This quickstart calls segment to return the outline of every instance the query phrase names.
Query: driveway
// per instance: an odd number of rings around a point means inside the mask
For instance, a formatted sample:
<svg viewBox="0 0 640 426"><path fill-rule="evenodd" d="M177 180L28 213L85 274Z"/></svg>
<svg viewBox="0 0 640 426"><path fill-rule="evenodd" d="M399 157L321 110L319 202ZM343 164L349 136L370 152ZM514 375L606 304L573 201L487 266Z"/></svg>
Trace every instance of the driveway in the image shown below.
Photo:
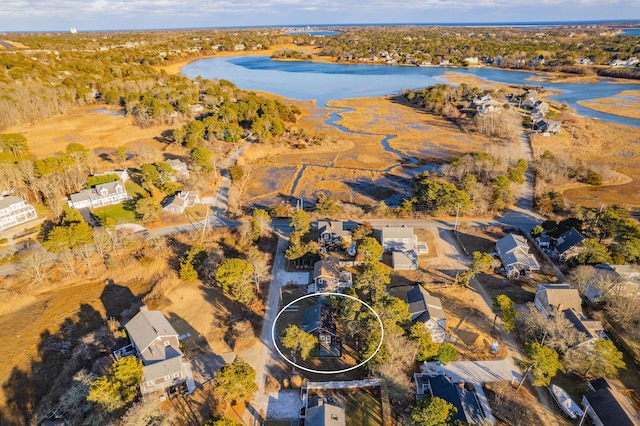
<svg viewBox="0 0 640 426"><path fill-rule="evenodd" d="M455 382L464 382L484 384L484 383L500 381L510 381L515 378L516 380L521 377L519 370L515 365L510 357L500 360L478 361L456 361L441 365L437 362L427 362L420 366L421 372L439 374L443 373L449 377Z"/></svg>

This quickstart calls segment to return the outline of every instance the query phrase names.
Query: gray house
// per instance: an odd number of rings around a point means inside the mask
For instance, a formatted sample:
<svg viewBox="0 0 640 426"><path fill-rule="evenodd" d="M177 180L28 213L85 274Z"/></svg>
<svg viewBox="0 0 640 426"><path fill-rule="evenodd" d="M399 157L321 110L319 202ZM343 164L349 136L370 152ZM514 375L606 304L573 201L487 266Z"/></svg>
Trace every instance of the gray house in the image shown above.
<svg viewBox="0 0 640 426"><path fill-rule="evenodd" d="M539 270L540 266L533 254L529 253L529 246L527 241L524 236L510 233L496 242L496 251L502 262L507 277L512 278L516 278L522 275L526 275L533 271Z"/></svg>
<svg viewBox="0 0 640 426"><path fill-rule="evenodd" d="M573 228L560 235L557 241L553 253L560 261L566 261L580 253L584 250L579 244L586 239L586 238Z"/></svg>
<svg viewBox="0 0 640 426"><path fill-rule="evenodd" d="M556 309L560 312L570 309L574 309L578 312L582 312L580 296L578 290L572 287L568 284L539 284L536 288L536 292L534 300L534 304L542 313L546 317L550 317L552 308Z"/></svg>
<svg viewBox="0 0 640 426"><path fill-rule="evenodd" d="M301 328L304 332L311 334L318 338L319 345L318 352L318 357L328 358L329 357L340 357L342 354L342 344L337 334L337 315L336 310L329 305L326 300L320 300L318 303L304 312L303 321Z"/></svg>
<svg viewBox="0 0 640 426"><path fill-rule="evenodd" d="M315 405L308 406L305 411L305 426L346 426L346 418L345 409L336 402L336 398L332 397L330 401L320 397L315 397Z"/></svg>
<svg viewBox="0 0 640 426"><path fill-rule="evenodd" d="M195 383L192 376L191 368L179 347L179 338L177 333L160 311L149 311L144 305L140 310L125 326L128 335L135 351L135 355L142 360L144 376L141 385L141 391L143 395L161 391L171 394L178 393L191 393L195 388Z"/></svg>
<svg viewBox="0 0 640 426"><path fill-rule="evenodd" d="M425 327L429 330L433 341L439 343L445 341L446 335L446 315L439 298L433 296L425 289L420 285L415 285L411 286L401 286L395 287L389 290L390 295L405 301L408 305L412 323L423 323Z"/></svg>
<svg viewBox="0 0 640 426"><path fill-rule="evenodd" d="M588 386L591 391L583 396L582 403L586 413L591 419L596 426L606 426L610 425L621 426L635 426L640 425L640 414L634 407L633 401L619 388L607 379L602 378L590 381Z"/></svg>

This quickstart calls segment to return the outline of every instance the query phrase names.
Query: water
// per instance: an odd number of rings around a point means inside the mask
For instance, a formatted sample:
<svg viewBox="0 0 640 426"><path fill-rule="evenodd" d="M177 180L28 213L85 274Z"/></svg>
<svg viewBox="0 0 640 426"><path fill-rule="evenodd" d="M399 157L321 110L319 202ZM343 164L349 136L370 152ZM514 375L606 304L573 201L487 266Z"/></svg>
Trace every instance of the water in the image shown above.
<svg viewBox="0 0 640 426"><path fill-rule="evenodd" d="M183 74L193 78L199 76L206 78L228 79L242 89L269 92L293 99L308 100L316 100L319 106L323 106L331 99L340 99L384 96L398 93L405 89L415 89L441 83L448 83L444 73L453 72L470 75L490 81L515 85L534 85L543 86L548 89L562 91L561 94L550 96L554 101L565 102L576 110L578 114L616 123L640 127L640 120L598 112L578 105L578 101L588 100L612 96L624 90L640 90L640 84L613 84L609 81L602 81L598 83L542 83L526 80L537 75L535 73L510 71L491 68L459 68L342 64L332 64L301 61L275 61L263 56L242 56L204 59L190 63L182 69Z"/></svg>
<svg viewBox="0 0 640 426"><path fill-rule="evenodd" d="M633 28L631 29L622 29L623 33L619 35L630 36L636 36L640 37L640 28Z"/></svg>

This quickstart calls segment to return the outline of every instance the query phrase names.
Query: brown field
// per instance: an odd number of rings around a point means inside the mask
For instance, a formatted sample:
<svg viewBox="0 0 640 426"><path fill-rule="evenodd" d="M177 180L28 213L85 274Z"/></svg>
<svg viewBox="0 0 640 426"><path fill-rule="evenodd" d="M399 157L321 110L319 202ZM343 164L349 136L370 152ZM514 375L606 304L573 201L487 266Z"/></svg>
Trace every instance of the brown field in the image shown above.
<svg viewBox="0 0 640 426"><path fill-rule="evenodd" d="M19 42L8 40L1 40L4 42L13 46L18 49L26 49L29 47ZM5 47L1 45L0 44L0 49L5 49Z"/></svg>
<svg viewBox="0 0 640 426"><path fill-rule="evenodd" d="M133 124L131 117L116 115L117 111L101 105L92 105L76 109L67 114L48 118L37 123L19 126L12 126L5 129L5 133L20 133L27 137L30 151L35 157L43 157L64 150L69 143L78 142L90 149L106 149L111 150L119 146L140 143L144 143L154 147L164 149L167 145L157 141L163 131L168 129L167 125L141 128Z"/></svg>
<svg viewBox="0 0 640 426"><path fill-rule="evenodd" d="M556 155L560 154L580 159L585 166L603 169L603 185L598 187L574 183L557 187L571 204L577 204L589 207L597 207L600 203L625 205L631 207L640 207L640 132L637 128L604 122L599 120L579 117L576 121L576 128L581 128L581 138L574 138L571 133L572 124L565 125L566 131L559 135L544 137L540 135L533 135L531 139L534 153L540 156L545 150L549 150Z"/></svg>
<svg viewBox="0 0 640 426"><path fill-rule="evenodd" d="M329 102L331 108L316 108L312 102L300 103L303 116L295 126L311 135L327 135L332 141L302 149L293 149L289 146L275 146L255 145L244 151L243 160L250 170L242 198L244 202L268 205L289 196L313 199L317 190L324 191L341 200L357 204L370 204L407 190L414 166L408 165L397 167L406 162L401 156L384 148L382 142L386 135L392 136L388 141L390 148L406 156L416 157L422 162L439 161L453 154L486 149L492 142L483 136L463 134L456 126L441 118L432 116L409 106L399 104L388 98L365 98ZM342 112L338 124L356 133L346 133L325 124L333 108L348 108L352 110Z"/></svg>
<svg viewBox="0 0 640 426"><path fill-rule="evenodd" d="M613 97L596 99L587 101L582 101L578 102L579 105L598 111L611 114L638 119L640 119L640 90L629 90L627 91L623 91Z"/></svg>

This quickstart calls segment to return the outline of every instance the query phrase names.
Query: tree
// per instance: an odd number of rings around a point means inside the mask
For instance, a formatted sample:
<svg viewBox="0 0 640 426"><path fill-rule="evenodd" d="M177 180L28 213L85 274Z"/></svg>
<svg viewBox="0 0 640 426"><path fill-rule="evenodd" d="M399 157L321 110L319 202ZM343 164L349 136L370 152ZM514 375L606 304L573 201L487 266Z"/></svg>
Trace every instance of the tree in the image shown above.
<svg viewBox="0 0 640 426"><path fill-rule="evenodd" d="M294 230L294 231L299 233L301 237L307 234L310 230L311 224L311 220L308 214L303 210L297 209L291 216L290 221L290 225Z"/></svg>
<svg viewBox="0 0 640 426"><path fill-rule="evenodd" d="M475 276L474 270L470 268L465 270L458 273L456 277L456 281L458 285L460 285L464 287L469 287L471 279Z"/></svg>
<svg viewBox="0 0 640 426"><path fill-rule="evenodd" d="M437 351L436 359L441 362L454 362L457 358L457 352L454 345L448 342L443 342L445 343L440 344L438 348L438 353Z"/></svg>
<svg viewBox="0 0 640 426"><path fill-rule="evenodd" d="M503 175L499 175L494 178L492 183L493 197L493 205L496 210L503 210L511 203L512 199L511 185L510 181L508 177Z"/></svg>
<svg viewBox="0 0 640 426"><path fill-rule="evenodd" d="M143 197L136 201L134 210L136 215L143 223L147 223L152 221L158 218L162 210L162 206L154 198L150 197Z"/></svg>
<svg viewBox="0 0 640 426"><path fill-rule="evenodd" d="M377 262L375 263L365 263L362 268L361 272L355 276L354 283L354 288L364 295L368 295L370 300L374 302L378 301L385 293L387 285L390 283L390 272L386 267Z"/></svg>
<svg viewBox="0 0 640 426"><path fill-rule="evenodd" d="M527 355L531 360L529 368L533 377L533 384L536 386L548 386L558 370L562 368L562 364L560 363L558 353L551 349L536 342L527 345L526 350Z"/></svg>
<svg viewBox="0 0 640 426"><path fill-rule="evenodd" d="M289 241L289 245L285 252L285 257L289 260L293 260L298 259L305 255L309 251L307 245L302 243L300 233L296 231L293 231L290 236Z"/></svg>
<svg viewBox="0 0 640 426"><path fill-rule="evenodd" d="M383 254L383 249L379 242L373 237L364 237L361 242L358 246L357 250L358 254L357 257L366 263L376 263Z"/></svg>
<svg viewBox="0 0 640 426"><path fill-rule="evenodd" d="M35 244L31 244L19 253L18 270L20 274L29 280L35 280L40 285L46 283L48 276L46 266L47 264L44 250Z"/></svg>
<svg viewBox="0 0 640 426"><path fill-rule="evenodd" d="M451 424L452 419L457 413L457 408L452 404L438 397L427 397L417 402L416 406L411 413L411 420L413 425L420 426L441 426Z"/></svg>
<svg viewBox="0 0 640 426"><path fill-rule="evenodd" d="M587 368L583 374L586 378L589 373L594 377L603 377L612 378L616 376L620 368L626 368L626 364L623 360L623 353L619 351L611 341L604 339L599 339L594 343L592 352L589 357L589 363Z"/></svg>
<svg viewBox="0 0 640 426"><path fill-rule="evenodd" d="M190 153L190 157L191 163L201 174L206 175L213 171L212 160L212 155L211 151L202 145L198 145L193 148Z"/></svg>
<svg viewBox="0 0 640 426"><path fill-rule="evenodd" d="M134 356L125 356L114 362L111 370L108 374L97 379L91 386L87 400L95 402L101 406L106 410L111 412L119 409L134 401L137 395L137 390L143 378L143 368L142 361Z"/></svg>
<svg viewBox="0 0 640 426"><path fill-rule="evenodd" d="M471 268L475 274L481 273L485 273L489 271L492 265L493 261L493 257L488 253L484 252L474 251L472 254L472 261Z"/></svg>
<svg viewBox="0 0 640 426"><path fill-rule="evenodd" d="M127 149L125 146L121 146L116 149L115 156L121 168L125 168L126 162L128 158L128 154Z"/></svg>
<svg viewBox="0 0 640 426"><path fill-rule="evenodd" d="M225 365L216 375L214 379L215 388L214 392L221 401L234 401L240 398L251 395L258 388L255 382L256 376L256 372L246 361L236 361L232 363Z"/></svg>
<svg viewBox="0 0 640 426"><path fill-rule="evenodd" d="M373 307L380 317L384 327L385 335L390 334L394 334L401 335L405 334L405 330L408 329L411 321L411 316L409 312L409 307L406 302L396 297L385 295L383 295ZM375 325L373 327L379 327L379 325Z"/></svg>
<svg viewBox="0 0 640 426"><path fill-rule="evenodd" d="M493 304L493 309L496 315L501 317L503 323L503 327L504 331L508 334L515 329L516 321L519 315L515 308L515 304L506 294L500 294L495 297Z"/></svg>
<svg viewBox="0 0 640 426"><path fill-rule="evenodd" d="M536 238L542 235L544 231L544 228L540 225L536 225L531 229L530 234L533 238Z"/></svg>
<svg viewBox="0 0 640 426"><path fill-rule="evenodd" d="M246 305L250 304L255 297L251 283L251 277L253 269L250 263L245 260L237 258L231 258L225 260L218 268L215 275L216 281L222 286L223 292L230 293L238 302Z"/></svg>
<svg viewBox="0 0 640 426"><path fill-rule="evenodd" d="M271 218L268 212L262 209L254 209L253 214L251 220L251 231L252 237L254 241L269 234L271 231Z"/></svg>
<svg viewBox="0 0 640 426"><path fill-rule="evenodd" d="M356 227L352 233L352 237L354 241L359 241L373 233L373 229L371 223L365 221Z"/></svg>
<svg viewBox="0 0 640 426"><path fill-rule="evenodd" d="M29 151L27 138L21 134L11 133L0 134L0 149L4 152L10 152L13 156L18 157L24 152L25 153Z"/></svg>
<svg viewBox="0 0 640 426"><path fill-rule="evenodd" d="M543 344L557 352L564 353L570 348L584 341L586 336L577 329L566 316L555 308L551 308L549 318L545 317L534 305L530 303L527 308L520 321L521 335L526 341L534 341L538 343Z"/></svg>
<svg viewBox="0 0 640 426"><path fill-rule="evenodd" d="M340 213L340 207L337 205L336 200L328 196L323 192L317 192L317 200L315 206L315 210L318 214L329 217L333 217Z"/></svg>
<svg viewBox="0 0 640 426"><path fill-rule="evenodd" d="M410 337L418 342L418 352L416 358L418 362L428 361L434 359L438 354L439 344L434 342L433 342L430 331L425 326L423 323L418 322L411 327L410 332Z"/></svg>
<svg viewBox="0 0 640 426"><path fill-rule="evenodd" d="M592 264L607 263L611 262L611 256L606 246L593 239L586 239L579 244L585 249L574 258L577 264Z"/></svg>
<svg viewBox="0 0 640 426"><path fill-rule="evenodd" d="M281 345L290 350L295 362L296 355L299 351L302 360L307 360L310 356L312 351L318 344L318 338L309 333L305 332L297 326L292 324L285 329L280 338Z"/></svg>
<svg viewBox="0 0 640 426"><path fill-rule="evenodd" d="M180 271L179 273L180 277L183 281L190 282L195 281L198 277L196 266L206 258L207 254L202 244L196 243L184 254L180 262Z"/></svg>

